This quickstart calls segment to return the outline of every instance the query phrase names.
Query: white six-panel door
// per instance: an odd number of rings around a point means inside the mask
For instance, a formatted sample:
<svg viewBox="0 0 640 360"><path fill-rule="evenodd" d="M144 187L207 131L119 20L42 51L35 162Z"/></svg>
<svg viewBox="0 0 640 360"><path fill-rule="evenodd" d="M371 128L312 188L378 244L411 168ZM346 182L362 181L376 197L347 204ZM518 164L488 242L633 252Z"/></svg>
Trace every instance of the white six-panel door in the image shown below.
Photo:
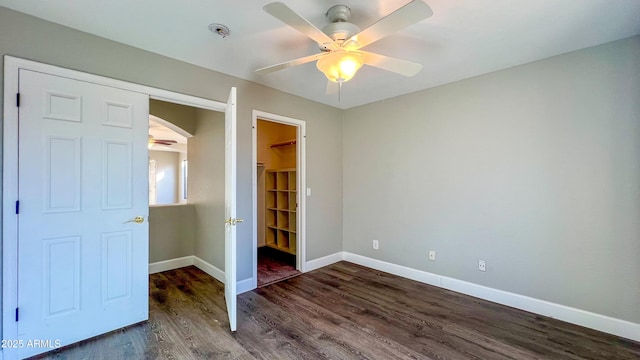
<svg viewBox="0 0 640 360"><path fill-rule="evenodd" d="M148 110L148 95L20 69L19 82L21 102L19 112L19 189L20 211L18 218L18 339L59 340L62 346L144 320L148 318L148 170L147 162ZM19 355L26 357L51 349L23 347Z"/></svg>
<svg viewBox="0 0 640 360"><path fill-rule="evenodd" d="M236 218L236 148L236 88L232 87L230 92L225 113L225 225L225 297L230 327L230 331L236 331L237 324L236 265L236 224L243 221Z"/></svg>

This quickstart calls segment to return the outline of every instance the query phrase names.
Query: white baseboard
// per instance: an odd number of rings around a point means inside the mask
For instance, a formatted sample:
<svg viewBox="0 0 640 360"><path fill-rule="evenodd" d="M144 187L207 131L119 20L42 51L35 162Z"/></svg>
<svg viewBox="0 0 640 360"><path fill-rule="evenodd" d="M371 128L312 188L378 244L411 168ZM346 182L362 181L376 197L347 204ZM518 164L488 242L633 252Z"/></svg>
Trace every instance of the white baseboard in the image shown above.
<svg viewBox="0 0 640 360"><path fill-rule="evenodd" d="M305 267L305 272L312 271L332 264L340 261L344 260L344 252L336 252L338 253L331 254L317 259L311 260L306 262Z"/></svg>
<svg viewBox="0 0 640 360"><path fill-rule="evenodd" d="M203 260L196 256L194 256L194 263L193 265L216 279L224 284L225 282L225 276L224 272L215 266Z"/></svg>
<svg viewBox="0 0 640 360"><path fill-rule="evenodd" d="M386 272L406 278L442 288L441 281L442 276L427 272L375 259L351 253L345 252L344 255L344 260L378 270Z"/></svg>
<svg viewBox="0 0 640 360"><path fill-rule="evenodd" d="M195 257L193 256L186 256L184 257L178 258L162 261L151 263L149 265L149 274L153 274L156 273L175 269L192 265L194 265Z"/></svg>
<svg viewBox="0 0 640 360"><path fill-rule="evenodd" d="M499 290L476 284L407 267L343 251L342 256L344 260L374 269L457 292L515 308L546 316L585 327L612 334L640 342L640 324L635 323L575 308L505 291ZM326 258L316 259L321 260Z"/></svg>
<svg viewBox="0 0 640 360"><path fill-rule="evenodd" d="M195 266L224 284L225 282L225 277L224 272L215 266L203 260L196 256L187 256L185 257L177 258L153 263L149 264L149 274L172 270L192 265ZM249 278L237 282L237 295L254 289L253 284L253 278Z"/></svg>

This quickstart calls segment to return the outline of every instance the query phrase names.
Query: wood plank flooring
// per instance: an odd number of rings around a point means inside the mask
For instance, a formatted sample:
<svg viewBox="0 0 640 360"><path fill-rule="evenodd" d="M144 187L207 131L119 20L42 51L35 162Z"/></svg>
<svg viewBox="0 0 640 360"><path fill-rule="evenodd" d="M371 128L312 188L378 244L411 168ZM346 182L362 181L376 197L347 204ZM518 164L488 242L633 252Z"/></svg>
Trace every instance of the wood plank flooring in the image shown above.
<svg viewBox="0 0 640 360"><path fill-rule="evenodd" d="M640 343L632 341L441 289L345 262L342 262L238 296L238 331L233 334L229 331L224 298L223 285L194 266L150 275L150 321L120 330L44 355L42 359L376 359L640 359Z"/></svg>

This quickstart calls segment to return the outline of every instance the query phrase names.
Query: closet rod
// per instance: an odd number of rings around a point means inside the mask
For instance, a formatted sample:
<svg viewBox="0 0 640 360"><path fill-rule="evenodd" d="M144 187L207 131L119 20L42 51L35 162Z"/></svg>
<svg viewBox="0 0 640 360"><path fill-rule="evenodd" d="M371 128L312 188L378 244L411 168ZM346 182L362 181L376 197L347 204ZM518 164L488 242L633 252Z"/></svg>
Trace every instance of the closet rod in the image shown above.
<svg viewBox="0 0 640 360"><path fill-rule="evenodd" d="M286 146L291 145L295 145L296 143L296 139L291 139L293 140L288 140L271 144L270 147L270 148Z"/></svg>

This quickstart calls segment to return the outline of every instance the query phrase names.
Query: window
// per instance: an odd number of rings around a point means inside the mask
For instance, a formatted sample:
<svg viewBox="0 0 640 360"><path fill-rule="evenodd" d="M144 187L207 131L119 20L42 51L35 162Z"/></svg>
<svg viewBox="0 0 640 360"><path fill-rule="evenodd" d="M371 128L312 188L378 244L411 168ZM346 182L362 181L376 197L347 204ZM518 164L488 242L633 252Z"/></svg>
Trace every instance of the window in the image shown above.
<svg viewBox="0 0 640 360"><path fill-rule="evenodd" d="M157 202L157 193L156 182L157 164L155 160L149 160L149 204L154 206Z"/></svg>
<svg viewBox="0 0 640 360"><path fill-rule="evenodd" d="M188 181L188 161L189 160L186 159L182 160L181 172L182 182L182 200L187 200L187 191L188 185L187 187Z"/></svg>

